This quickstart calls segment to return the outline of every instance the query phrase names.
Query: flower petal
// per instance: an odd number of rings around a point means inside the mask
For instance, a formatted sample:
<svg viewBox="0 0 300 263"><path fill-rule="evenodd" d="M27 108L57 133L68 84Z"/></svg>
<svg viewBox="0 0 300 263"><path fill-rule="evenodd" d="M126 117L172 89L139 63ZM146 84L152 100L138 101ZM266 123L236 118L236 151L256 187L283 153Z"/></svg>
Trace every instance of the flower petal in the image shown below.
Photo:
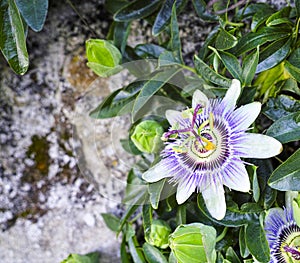
<svg viewBox="0 0 300 263"><path fill-rule="evenodd" d="M156 182L162 179L167 177L171 177L171 176L168 172L168 170L165 165L163 161L161 161L152 167L143 174L142 177L144 180L151 183Z"/></svg>
<svg viewBox="0 0 300 263"><path fill-rule="evenodd" d="M233 79L231 85L227 91L224 98L223 99L221 104L223 109L224 115L229 111L234 109L235 106L238 98L239 98L241 92L241 88L240 81L236 79Z"/></svg>
<svg viewBox="0 0 300 263"><path fill-rule="evenodd" d="M225 172L224 170L223 183L224 185L231 189L243 192L249 192L250 188L250 182L248 174L244 164L243 164L241 160L231 161L227 166Z"/></svg>
<svg viewBox="0 0 300 263"><path fill-rule="evenodd" d="M182 118L182 112L174 110L167 110L165 114L168 121L171 125L172 126L176 124L177 123L179 123Z"/></svg>
<svg viewBox="0 0 300 263"><path fill-rule="evenodd" d="M195 190L196 187L194 183L192 182L189 184L185 183L185 181L181 181L178 185L177 189L176 198L177 202L179 205L185 202L192 194Z"/></svg>
<svg viewBox="0 0 300 263"><path fill-rule="evenodd" d="M192 108L195 108L199 103L202 107L206 107L206 106L209 102L208 98L207 97L204 93L199 90L196 90L193 95L192 102Z"/></svg>
<svg viewBox="0 0 300 263"><path fill-rule="evenodd" d="M219 181L220 180L215 180L217 181L212 182L207 188L202 191L202 195L204 199L207 208L212 217L217 218L215 219L220 220L224 218L226 211L226 207L225 196L223 186Z"/></svg>
<svg viewBox="0 0 300 263"><path fill-rule="evenodd" d="M246 130L255 120L259 114L261 110L261 103L259 102L252 102L254 103L247 104L235 110L232 115L232 120L229 122L232 122L232 127L234 127L236 131L237 130Z"/></svg>
<svg viewBox="0 0 300 263"><path fill-rule="evenodd" d="M238 150L237 151L240 157L255 158L262 158L260 159L269 158L275 156L281 153L282 149L282 144L277 140L269 136L260 134L250 133L245 133L239 138L237 142L235 142L234 150Z"/></svg>

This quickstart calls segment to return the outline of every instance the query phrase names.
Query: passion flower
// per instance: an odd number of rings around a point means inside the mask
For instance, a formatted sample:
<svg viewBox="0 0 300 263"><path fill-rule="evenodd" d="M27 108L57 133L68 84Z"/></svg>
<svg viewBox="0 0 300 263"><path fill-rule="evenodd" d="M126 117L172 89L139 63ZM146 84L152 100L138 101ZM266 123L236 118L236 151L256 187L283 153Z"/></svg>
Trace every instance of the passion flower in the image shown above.
<svg viewBox="0 0 300 263"><path fill-rule="evenodd" d="M265 220L265 228L267 239L269 243L271 258L270 263L285 263L300 262L300 253L299 249L300 245L300 228L297 224L295 220L293 215L293 211L290 209L273 208L268 211L267 216Z"/></svg>
<svg viewBox="0 0 300 263"><path fill-rule="evenodd" d="M253 158L268 158L279 154L282 149L281 143L275 139L265 135L246 132L260 113L261 105L258 101L236 108L236 103L241 91L240 82L234 79L223 100L219 99L208 99L205 94L198 90L193 94L192 108L184 111L167 110L166 116L171 126L168 132L163 135L162 139L166 141L164 149L161 154L162 160L143 174L143 179L151 183L166 178L178 185L176 197L178 204L182 204L196 191L202 193L207 208L211 215L217 219L222 219L226 212L226 205L223 184L231 189L247 193L250 189L250 183L244 162L240 157Z"/></svg>

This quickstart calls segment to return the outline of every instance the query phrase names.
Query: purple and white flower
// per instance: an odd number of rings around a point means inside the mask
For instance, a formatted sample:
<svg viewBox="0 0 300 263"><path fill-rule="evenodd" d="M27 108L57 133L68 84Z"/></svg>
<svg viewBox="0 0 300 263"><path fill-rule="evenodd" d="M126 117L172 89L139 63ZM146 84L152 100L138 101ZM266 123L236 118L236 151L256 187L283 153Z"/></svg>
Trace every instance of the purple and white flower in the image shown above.
<svg viewBox="0 0 300 263"><path fill-rule="evenodd" d="M258 101L236 108L236 104L241 92L240 82L234 79L223 100L219 99L208 99L206 95L197 89L193 95L192 108L182 111L168 110L165 115L172 127L163 136L165 142L165 148L162 152L162 160L143 174L143 179L151 183L167 178L178 185L176 196L178 204L182 204L196 191L202 193L207 209L213 217L220 220L226 215L226 205L223 184L231 189L247 193L250 189L250 182L242 157L251 158L268 158L279 154L282 149L281 143L274 138L264 135L246 132L261 111L261 105Z"/></svg>
<svg viewBox="0 0 300 263"><path fill-rule="evenodd" d="M300 243L300 227L296 223L294 219L293 213L292 209L273 208L269 210L265 220L265 228L267 239L269 243L271 258L270 263L281 263L300 262L300 253L299 249Z"/></svg>

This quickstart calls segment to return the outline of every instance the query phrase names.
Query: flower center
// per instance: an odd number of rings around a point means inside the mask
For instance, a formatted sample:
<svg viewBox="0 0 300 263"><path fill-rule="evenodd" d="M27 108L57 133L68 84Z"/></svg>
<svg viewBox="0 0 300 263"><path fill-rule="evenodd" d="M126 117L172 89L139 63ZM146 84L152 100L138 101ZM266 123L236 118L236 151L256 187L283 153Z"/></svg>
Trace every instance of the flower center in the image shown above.
<svg viewBox="0 0 300 263"><path fill-rule="evenodd" d="M282 245L281 248L281 250L287 262L295 262L296 259L297 261L296 260L297 263L300 259L300 253L299 249L300 245L300 234L299 232L295 232L290 235Z"/></svg>

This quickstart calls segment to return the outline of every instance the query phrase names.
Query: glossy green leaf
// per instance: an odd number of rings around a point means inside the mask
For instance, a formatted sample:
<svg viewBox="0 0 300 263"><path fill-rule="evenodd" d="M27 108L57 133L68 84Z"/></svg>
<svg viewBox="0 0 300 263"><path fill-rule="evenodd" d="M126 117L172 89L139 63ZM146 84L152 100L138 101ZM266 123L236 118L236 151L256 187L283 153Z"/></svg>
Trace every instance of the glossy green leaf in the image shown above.
<svg viewBox="0 0 300 263"><path fill-rule="evenodd" d="M273 14L267 19L266 24L268 26L272 26L284 23L287 23L291 21L289 20L288 19L291 9L291 8L292 7L288 6L281 9L281 10Z"/></svg>
<svg viewBox="0 0 300 263"><path fill-rule="evenodd" d="M274 13L274 9L269 5L261 3L259 3L255 5L257 5L257 9L252 13L253 17L252 18L251 29L254 33L268 18L268 17Z"/></svg>
<svg viewBox="0 0 300 263"><path fill-rule="evenodd" d="M155 44L151 44L151 43L149 44L140 44L135 47L135 52L139 57L144 58L158 58L161 54L163 52L166 50L165 48Z"/></svg>
<svg viewBox="0 0 300 263"><path fill-rule="evenodd" d="M242 81L242 69L240 65L239 61L235 56L230 53L223 51L219 51L214 48L210 47L214 52L220 59L223 63L226 68L233 77L233 78L238 79L241 81Z"/></svg>
<svg viewBox="0 0 300 263"><path fill-rule="evenodd" d="M94 253L90 253L85 255L74 254L70 254L67 259L64 260L60 263L98 263L99 261L99 253L95 252Z"/></svg>
<svg viewBox="0 0 300 263"><path fill-rule="evenodd" d="M219 32L216 39L216 44L215 42L216 49L221 50L227 50L237 45L238 41L236 37L221 27L220 26Z"/></svg>
<svg viewBox="0 0 300 263"><path fill-rule="evenodd" d="M256 260L262 263L268 263L270 260L270 251L268 242L264 230L259 223L259 221L256 221L252 222L247 225L245 233L246 241L247 246L250 252Z"/></svg>
<svg viewBox="0 0 300 263"><path fill-rule="evenodd" d="M155 21L152 28L152 33L155 37L156 36L165 29L165 28L170 22L170 20L172 12L172 8L175 2L176 4L176 8L178 11L185 5L187 1L185 0L177 0L179 1L171 0L165 0L165 2L162 6L156 17Z"/></svg>
<svg viewBox="0 0 300 263"><path fill-rule="evenodd" d="M239 236L239 241L240 253L243 258L249 257L248 256L250 253L247 247L246 242L245 232L246 226L242 226L244 227L240 227Z"/></svg>
<svg viewBox="0 0 300 263"><path fill-rule="evenodd" d="M263 113L269 118L274 121L275 121L290 114L295 112L300 111L300 101L297 100L290 96L284 95L279 95L278 97L269 99L266 105L263 109Z"/></svg>
<svg viewBox="0 0 300 263"><path fill-rule="evenodd" d="M205 80L224 87L229 87L231 84L231 80L226 78L222 76L217 73L202 61L198 56L194 56L194 60L195 66L196 69L198 74Z"/></svg>
<svg viewBox="0 0 300 263"><path fill-rule="evenodd" d="M130 28L131 24L130 22L114 22L115 24L114 23L113 41L114 46L115 46L120 50L122 54L124 53L127 42L127 39L130 32Z"/></svg>
<svg viewBox="0 0 300 263"><path fill-rule="evenodd" d="M205 21L212 22L216 21L218 20L218 16L211 14L206 11L206 2L203 0L193 0L193 5L196 12L199 17Z"/></svg>
<svg viewBox="0 0 300 263"><path fill-rule="evenodd" d="M258 45L259 46L272 41L277 40L288 37L292 33L290 28L285 26L278 26L274 27L265 27L261 29L256 32L251 32L243 36L239 39L238 44L232 49L233 55L234 53L237 57L238 56L253 49L256 49Z"/></svg>
<svg viewBox="0 0 300 263"><path fill-rule="evenodd" d="M253 52L246 56L243 62L242 71L242 80L243 78L242 84L245 86L250 86L255 75L259 59L259 47L257 47L255 52Z"/></svg>
<svg viewBox="0 0 300 263"><path fill-rule="evenodd" d="M138 112L150 99L154 94L162 88L165 84L166 83L176 75L181 69L177 67L173 67L169 69L165 69L158 73L151 79L144 84L136 99L135 100L132 111L132 116L133 120L135 119Z"/></svg>
<svg viewBox="0 0 300 263"><path fill-rule="evenodd" d="M127 5L120 9L114 16L114 20L117 21L121 22L130 21L148 16L154 12L160 5L160 0L136 0L131 2Z"/></svg>
<svg viewBox="0 0 300 263"><path fill-rule="evenodd" d="M19 10L29 27L33 29L33 30L37 32L41 30L43 28L44 22L45 22L48 10L48 0L15 0L17 6Z"/></svg>
<svg viewBox="0 0 300 263"><path fill-rule="evenodd" d="M288 55L290 50L291 44L291 39L287 40L285 44L265 59L260 62L259 63L257 67L256 73L259 73L266 70L271 68L277 65L285 59Z"/></svg>
<svg viewBox="0 0 300 263"><path fill-rule="evenodd" d="M258 201L260 197L260 188L257 176L257 171L256 173L257 167L253 165L251 167L252 172L251 170L251 173L252 177L253 193L253 198L255 202L259 202Z"/></svg>
<svg viewBox="0 0 300 263"><path fill-rule="evenodd" d="M299 19L300 15L300 0L295 0L295 4L297 16Z"/></svg>
<svg viewBox="0 0 300 263"><path fill-rule="evenodd" d="M126 236L124 235L122 239L122 241L120 247L121 263L131 263L131 261L129 257L129 253L127 252L126 243Z"/></svg>
<svg viewBox="0 0 300 263"><path fill-rule="evenodd" d="M286 91L290 93L290 94L294 94L293 93L300 96L300 89L299 89L297 81L292 77L287 79L286 79L282 88L281 91L285 92Z"/></svg>
<svg viewBox="0 0 300 263"><path fill-rule="evenodd" d="M289 57L288 60L293 66L300 68L300 47L299 47L294 50L293 51Z"/></svg>
<svg viewBox="0 0 300 263"><path fill-rule="evenodd" d="M151 205L148 204L144 204L142 208L142 214L143 224L145 240L149 240L150 235L151 231L152 217L152 209Z"/></svg>
<svg viewBox="0 0 300 263"><path fill-rule="evenodd" d="M151 245L147 243L144 243L143 245L143 249L147 262L152 263L168 263L167 259L164 256L160 251L160 250Z"/></svg>
<svg viewBox="0 0 300 263"><path fill-rule="evenodd" d="M138 93L146 83L144 80L140 82L134 82L130 84L125 88L116 90L103 100L94 110L90 112L90 116L97 119L109 118L117 116L128 113L132 110L133 104L133 100L137 97Z"/></svg>
<svg viewBox="0 0 300 263"><path fill-rule="evenodd" d="M199 193L198 198L198 206L201 212L212 221L217 224L225 226L232 227L242 226L247 224L250 222L258 220L259 214L258 216L258 212L262 209L255 204L249 204L247 203L240 208L242 209L239 209L237 205L234 203L227 204L227 208L225 216L222 220L217 220L212 217L209 213L206 207L203 199L201 195Z"/></svg>
<svg viewBox="0 0 300 263"><path fill-rule="evenodd" d="M300 149L298 149L294 154L290 156L287 160L275 169L268 181L269 185L273 188L282 191L300 191Z"/></svg>
<svg viewBox="0 0 300 263"><path fill-rule="evenodd" d="M226 260L227 260L232 263L241 263L240 259L239 258L232 247L229 247L226 252Z"/></svg>
<svg viewBox="0 0 300 263"><path fill-rule="evenodd" d="M134 263L145 263L145 259L141 249L138 248L138 244L135 237L131 237L128 241L129 250L132 257Z"/></svg>
<svg viewBox="0 0 300 263"><path fill-rule="evenodd" d="M288 72L296 81L300 83L300 67L297 67L293 65L288 61L285 61L284 67Z"/></svg>
<svg viewBox="0 0 300 263"><path fill-rule="evenodd" d="M150 197L150 201L153 208L153 209L157 209L159 204L159 202L161 198L161 194L166 181L166 179L164 179L157 182L152 183L148 185L148 190Z"/></svg>
<svg viewBox="0 0 300 263"><path fill-rule="evenodd" d="M288 142L300 140L300 111L298 111L290 114L279 119L272 124L268 129L266 134L275 138L281 142L282 143L286 143Z"/></svg>
<svg viewBox="0 0 300 263"><path fill-rule="evenodd" d="M1 0L0 5L0 49L8 63L15 73L23 75L27 71L29 64L28 53L27 53L25 36L24 29L21 17L14 0Z"/></svg>
<svg viewBox="0 0 300 263"><path fill-rule="evenodd" d="M171 38L168 45L168 49L174 53L176 60L178 60L179 64L183 62L181 50L181 41L179 33L179 27L178 23L177 18L176 4L174 4L172 8L171 20L170 27L171 34Z"/></svg>
<svg viewBox="0 0 300 263"><path fill-rule="evenodd" d="M116 232L119 230L120 223L120 219L114 215L109 213L102 213L101 215L107 227L113 231Z"/></svg>

